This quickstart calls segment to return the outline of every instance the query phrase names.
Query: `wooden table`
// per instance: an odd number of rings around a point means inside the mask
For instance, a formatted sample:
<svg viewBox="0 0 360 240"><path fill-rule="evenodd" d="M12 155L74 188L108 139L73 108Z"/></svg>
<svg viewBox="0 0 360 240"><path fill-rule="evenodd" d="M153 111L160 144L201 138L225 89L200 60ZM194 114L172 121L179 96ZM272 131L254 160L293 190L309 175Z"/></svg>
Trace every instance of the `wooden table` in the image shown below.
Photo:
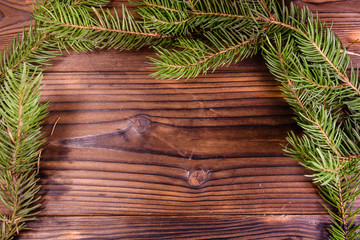
<svg viewBox="0 0 360 240"><path fill-rule="evenodd" d="M48 136L58 118L54 134L48 137L49 141L41 159L42 211L38 221L30 224L32 230L21 233L20 239L228 239L326 239L329 220L310 178L303 177L307 172L295 162L283 155L281 144L286 144L285 138L290 130L300 132L292 118L292 112L283 99L277 83L267 70L260 56L187 82L179 81L157 80L147 75L152 72L148 68L146 56L155 56L151 50L142 50L137 52L97 51L85 54L65 54L55 59L45 73L42 100L51 102L44 129ZM300 1L296 4L309 6L313 11L318 11L321 18L328 22L334 21L334 30L347 45L360 37L360 0L328 1L322 0ZM31 18L30 7L32 0L0 0L0 50L4 48ZM356 43L348 50L360 53L360 44ZM126 1L116 0L111 4L117 8ZM354 63L360 63L360 58L354 57Z"/></svg>

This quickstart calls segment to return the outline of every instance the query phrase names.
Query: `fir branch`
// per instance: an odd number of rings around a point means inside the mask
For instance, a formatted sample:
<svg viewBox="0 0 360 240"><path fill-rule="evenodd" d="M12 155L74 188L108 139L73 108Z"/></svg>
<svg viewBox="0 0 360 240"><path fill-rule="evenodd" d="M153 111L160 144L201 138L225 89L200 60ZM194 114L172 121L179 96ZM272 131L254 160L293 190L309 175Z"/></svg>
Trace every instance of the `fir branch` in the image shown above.
<svg viewBox="0 0 360 240"><path fill-rule="evenodd" d="M43 6L48 7L49 7L49 4L56 2L61 2L67 5L71 5L73 7L80 7L85 8L89 11L93 10L92 9L92 7L104 7L110 3L112 1L110 0L47 0L42 2ZM39 2L39 0L35 0L36 4L40 3Z"/></svg>
<svg viewBox="0 0 360 240"><path fill-rule="evenodd" d="M41 29L59 39L63 38L72 39L79 42L70 44L76 46L76 50L80 50L87 51L90 45L83 48L82 38L88 42L92 42L95 47L100 48L111 48L123 50L128 49L139 48L150 45L159 45L167 41L171 37L150 31L137 22L124 5L122 11L122 19L119 18L118 14L112 15L109 9L105 10L92 7L91 13L87 8L79 6L74 7L68 4L63 3L59 1L55 1L45 6L39 3L33 17L44 24Z"/></svg>
<svg viewBox="0 0 360 240"><path fill-rule="evenodd" d="M357 181L359 174L358 168L348 169L351 165L359 166L359 159L355 156L350 155L350 153L359 152L359 148L346 136L338 123L338 115L331 116L330 111L326 110L326 106L313 104L316 99L309 96L306 91L311 91L308 87L300 87L294 84L292 75L302 75L298 72L294 73L297 68L292 65L294 62L288 59L296 58L295 42L289 38L288 42L283 42L280 37L274 36L274 43L269 41L264 50L264 56L268 64L270 70L284 85L283 91L286 95L287 100L299 117L297 118L298 123L304 130L304 134L301 138L291 134L287 139L293 149L286 148L286 152L291 156L299 161L305 167L313 171L314 182L322 184L319 188L321 192L320 196L330 204L336 208L337 213L327 208L329 213L333 218L333 224L330 231L334 239L355 239L358 235L357 226L348 223L348 218L353 222L358 211L353 209L353 204L356 198L359 194L358 185L352 183ZM351 192L351 198L345 197L344 192ZM330 194L331 189L336 189L336 194ZM344 180L351 181L351 185ZM338 181L344 181L343 185ZM333 100L325 98L331 102ZM312 124L316 128L311 128ZM346 173L346 177L342 176Z"/></svg>
<svg viewBox="0 0 360 240"><path fill-rule="evenodd" d="M312 85L314 85L320 88L329 89L334 89L341 88L347 85L346 83L339 84L335 86L331 86L319 84L319 83L312 80L304 75L300 73L299 74L299 75L301 78L306 80L307 81Z"/></svg>
<svg viewBox="0 0 360 240"><path fill-rule="evenodd" d="M175 36L180 35L190 35L194 30L193 25L187 23L195 16L190 16L188 11L189 7L188 2L183 1L167 1L149 0L138 2L132 2L136 5L141 6L136 11L143 19L145 28L154 30L157 32L162 34Z"/></svg>
<svg viewBox="0 0 360 240"><path fill-rule="evenodd" d="M239 36L234 36L230 37L225 31L221 31L210 33L205 36L210 43L210 45L199 40L179 39L178 47L183 50L179 51L175 50L171 52L163 48L156 48L158 51L158 56L161 60L150 58L155 65L154 69L161 69L152 75L162 78L187 78L196 77L199 73L206 74L209 69L214 70L219 67L228 65L232 62L236 62L247 57L254 55L257 50L254 43L256 42L261 33L266 30L266 25L261 31L246 38ZM218 41L219 37L224 35L228 36L227 41Z"/></svg>
<svg viewBox="0 0 360 240"><path fill-rule="evenodd" d="M287 85L282 89L285 94L290 105L294 107L294 110L300 117L299 121L304 129L311 129L311 127L306 126L302 123L307 122L316 127L326 142L338 157L342 157L342 155L336 147L334 147L338 144L334 142L333 138L330 137L327 130L323 127L321 121L313 116L319 116L319 114L315 114L310 112L311 108L308 103L305 103L306 99L306 91L302 95L297 92L299 91L290 78L289 73L286 66L285 67L284 59L291 59L292 55L294 51L293 46L294 43L290 41L287 42L285 47L281 47L282 41L280 38L274 37L276 46L273 46L268 40L268 44L266 48L264 48L265 55L265 59L268 63L268 67L273 74L278 77L278 80L282 81L283 85ZM312 130L315 136L313 138L320 137ZM304 115L300 114L303 113Z"/></svg>
<svg viewBox="0 0 360 240"><path fill-rule="evenodd" d="M340 53L343 48L339 45L340 41L337 38L334 33L329 30L331 29L326 28L323 39L321 39L315 42L314 38L320 38L316 34L320 31L326 27L317 19L319 27L313 31L313 36L311 36L305 32L301 32L301 34L305 35L307 39L313 47L313 48L306 49L306 43L301 44L302 50L307 58L312 58L312 60L318 56L314 56L314 48L316 53L320 55L325 62L331 67L340 78L358 94L360 94L360 90L356 87L352 83L346 73L347 66L349 65L349 59L347 55L346 51L342 51L342 54L335 54L332 59L329 55L335 52ZM323 49L328 49L326 55ZM317 59L311 62L315 62L320 63ZM333 46L327 46L330 44L336 44L337 46L331 45Z"/></svg>
<svg viewBox="0 0 360 240"><path fill-rule="evenodd" d="M236 7L232 6L226 0L220 7L213 3L204 2L197 11L185 10L187 9L183 6L177 10L174 5L173 8L161 6L158 0L154 0L157 4L154 3L150 4L148 0L143 2L148 8L141 8L138 10L144 19L154 20L156 24L148 25L148 27L157 29L160 32L167 31L162 28L157 26L156 22L169 25L176 25L186 23L191 20L197 15L212 16L231 20L235 18L248 20L253 22L258 25L260 21L268 24L285 28L298 33L299 45L303 44L302 50L305 51L303 55L308 57L314 55L314 52L321 57L322 61L326 62L342 80L347 85L353 89L358 94L360 94L359 86L356 86L352 83L356 80L350 80L346 73L346 68L341 70L338 66L348 66L350 63L342 62L338 62L339 59L348 60L346 52L341 55L338 54L330 58L331 52L343 52L344 48L339 44L340 42L333 32L329 29L318 19L313 20L313 16L309 9L300 9L291 3L290 10L282 8L283 13L279 13L279 5L272 1L259 0L262 10L259 11L259 6L251 2L243 1L234 4L240 4ZM179 13L180 16L183 11L183 16L191 16L178 21L164 21L154 17L155 12L149 10L149 7L160 8L165 8L170 11ZM212 26L217 25L219 28L219 20L215 21L214 19L205 18L201 21L197 20L197 25L201 24L212 22ZM319 38L316 34L324 29L324 34L322 34L323 38ZM172 26L168 26L167 32L177 30ZM170 14L167 12L155 15L163 17ZM180 30L180 34L187 32L184 30ZM318 56L314 56L317 62L319 61ZM237 11L232 9L244 9L241 11ZM309 44L313 47L308 50ZM270 13L270 9L274 11L274 13ZM231 22L232 26L237 22ZM323 49L327 49L327 55ZM193 23L186 24L191 26L196 20ZM326 45L325 39L328 41ZM244 15L239 15L240 12ZM307 26L304 22L308 23Z"/></svg>
<svg viewBox="0 0 360 240"><path fill-rule="evenodd" d="M0 215L1 225L1 233L2 239L13 239L14 235L19 233L20 230L25 228L28 221L35 220L35 215L39 207L37 194L39 190L39 186L35 186L38 181L37 174L34 170L38 162L38 158L41 152L41 147L44 142L41 131L41 125L42 120L46 114L47 105L38 103L40 96L39 92L41 79L41 75L36 75L32 69L27 69L27 65L23 63L20 68L18 74L10 70L6 75L6 78L0 91L0 95L2 99L0 106L0 136L2 140L0 143L1 150L0 155L0 200L9 210L11 214L7 216L2 214Z"/></svg>
<svg viewBox="0 0 360 240"><path fill-rule="evenodd" d="M26 62L29 70L30 69L39 71L43 70L42 65L47 65L50 60L58 55L62 47L62 45L57 42L53 41L50 36L45 34L39 30L39 22L35 22L30 24L29 29L26 31L24 27L22 34L18 34L13 41L4 51L0 60L0 83L4 80L7 73L9 69L16 72L19 66Z"/></svg>
<svg viewBox="0 0 360 240"><path fill-rule="evenodd" d="M215 3L197 1L194 3L186 1L169 1L147 0L140 2L133 2L141 7L136 10L145 21L145 26L149 29L155 29L158 33L173 35L192 35L198 31L202 31L205 29L230 28L241 27L242 29L261 28L254 20L260 20L261 18L253 15L261 8L262 13L266 14L266 9L262 9L261 6L255 1L248 0L232 2L228 1L223 1L220 7Z"/></svg>
<svg viewBox="0 0 360 240"><path fill-rule="evenodd" d="M336 209L334 211L325 206L328 212L333 218L333 223L329 231L331 234L330 239L348 239L354 240L359 238L360 234L359 229L359 225L354 224L355 218L360 210L359 208L354 208L355 199L359 194L359 180L360 174L356 168L356 170L349 168L351 169L347 169L348 173L339 173L337 178L329 184L325 186L319 186L320 194L325 201Z"/></svg>
<svg viewBox="0 0 360 240"><path fill-rule="evenodd" d="M343 82L351 88L358 94L360 94L359 86L353 84L357 79L350 80L347 75L346 70L349 65L349 58L347 55L346 49L341 45L341 42L335 34L324 24L323 24L319 18L314 18L310 10L307 8L300 9L292 3L289 11L284 10L284 14L277 14L277 19L265 18L261 18L266 22L292 30L296 33L299 46L303 53L303 56L309 61L318 64L324 62L330 66L337 75L341 78ZM295 19L288 24L289 19ZM276 5L273 6L275 9Z"/></svg>

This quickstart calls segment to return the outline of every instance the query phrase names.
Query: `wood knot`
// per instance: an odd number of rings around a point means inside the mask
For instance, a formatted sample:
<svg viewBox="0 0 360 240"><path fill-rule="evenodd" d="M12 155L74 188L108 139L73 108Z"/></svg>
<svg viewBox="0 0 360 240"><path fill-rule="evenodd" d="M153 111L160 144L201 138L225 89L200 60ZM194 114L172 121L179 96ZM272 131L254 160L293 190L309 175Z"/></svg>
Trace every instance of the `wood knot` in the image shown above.
<svg viewBox="0 0 360 240"><path fill-rule="evenodd" d="M147 117L143 116L139 115L141 116L137 116L132 119L132 125L137 132L141 133L145 133L150 128L151 122Z"/></svg>
<svg viewBox="0 0 360 240"><path fill-rule="evenodd" d="M202 170L196 170L192 171L189 175L188 182L190 186L199 186L203 184L207 181L209 172L201 169Z"/></svg>

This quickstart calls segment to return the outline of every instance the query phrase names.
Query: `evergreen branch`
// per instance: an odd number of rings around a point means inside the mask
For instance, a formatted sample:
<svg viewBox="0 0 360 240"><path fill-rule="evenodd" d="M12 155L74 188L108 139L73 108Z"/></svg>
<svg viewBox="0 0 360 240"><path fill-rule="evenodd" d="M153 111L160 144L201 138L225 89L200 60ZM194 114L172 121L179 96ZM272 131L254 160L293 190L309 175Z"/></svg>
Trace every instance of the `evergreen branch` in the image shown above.
<svg viewBox="0 0 360 240"><path fill-rule="evenodd" d="M313 46L316 50L322 57L334 70L343 80L348 85L353 89L360 95L360 90L354 86L346 75L346 74L340 71L324 52L320 46L320 44L318 44L314 41L313 37L309 35L306 31L297 26L293 26L284 22L278 21L272 17L263 17L259 16L253 17L223 13L203 12L191 12L191 14L196 15L210 15L228 18L238 18L242 19L242 18L259 21L263 21L269 24L283 27L294 31L301 35L306 37L307 39ZM264 7L269 16L274 16L270 12L269 8L266 5L263 0L259 0ZM309 21L306 22L312 21L312 16L311 12L307 9L303 11L309 15ZM331 31L327 31L327 35L331 35L332 38L336 38ZM320 26L324 27L319 20L317 20ZM303 10L297 10L292 12L300 12ZM296 8L292 3L292 8ZM305 25L306 29L309 26ZM340 41L334 41L337 43ZM298 21L301 22L301 20ZM333 41L328 41L331 42Z"/></svg>
<svg viewBox="0 0 360 240"><path fill-rule="evenodd" d="M343 174L339 173L336 179L332 181L332 183L326 186L319 186L320 194L323 199L337 210L335 212L326 207L325 207L329 213L333 218L333 223L330 230L331 235L330 239L347 239L352 240L358 239L360 234L359 229L359 225L354 225L354 221L357 214L359 213L360 209L358 208L355 209L354 205L356 197L359 196L359 180L360 174L357 169L355 170L350 168Z"/></svg>
<svg viewBox="0 0 360 240"><path fill-rule="evenodd" d="M199 40L194 40L180 39L178 46L183 51L176 51L171 52L163 48L156 48L158 51L158 56L162 61L152 58L152 62L159 71L153 74L153 76L158 76L161 78L168 78L195 77L202 72L204 75L210 69L215 70L217 67L227 65L234 61L235 62L255 54L257 50L254 44L257 40L260 34L267 30L267 26L264 26L259 32L246 38L242 36L236 36L230 37L226 31L220 31L207 34L206 37L212 45L206 44ZM227 41L219 42L219 36L228 36Z"/></svg>
<svg viewBox="0 0 360 240"><path fill-rule="evenodd" d="M295 27L290 25L283 22L277 21L273 19L269 18L259 18L259 20L269 23L276 26L280 26L294 31L301 34L304 33L301 30Z"/></svg>
<svg viewBox="0 0 360 240"><path fill-rule="evenodd" d="M40 123L46 114L46 104L41 106L39 102L40 97L39 93L41 77L40 75L35 75L36 71L27 68L27 64L23 63L18 73L9 70L0 92L2 99L0 103L0 136L2 140L0 143L1 150L0 155L0 200L9 210L11 214L7 216L0 213L1 225L0 233L4 240L11 239L23 229L28 221L35 220L35 215L40 205L37 203L40 198L35 196L39 190L39 186L36 186L38 179L34 168L37 164L41 146L43 142Z"/></svg>
<svg viewBox="0 0 360 240"><path fill-rule="evenodd" d="M25 62L27 63L29 69L36 69L40 72L42 70L41 65L46 65L48 61L57 56L59 52L62 47L59 43L52 41L51 37L39 31L39 25L36 21L35 23L30 24L29 29L26 31L24 28L21 35L18 34L13 41L4 51L0 60L0 84L5 78L6 73L7 74L9 69L15 72L17 71L17 68Z"/></svg>
<svg viewBox="0 0 360 240"><path fill-rule="evenodd" d="M295 62L288 59L296 58L296 51L294 48L294 41L290 40L284 43L281 38L275 35L273 44L268 40L266 47L263 47L264 55L270 70L284 85L283 91L286 95L286 99L293 108L299 117L297 120L299 125L303 128L306 135L301 138L297 137L293 134L287 139L293 149L286 148L286 152L299 161L301 165L315 172L312 176L315 182L320 183L321 197L337 209L337 214L327 208L328 212L334 219L330 231L332 235L333 239L356 239L359 234L358 230L359 226L354 226L348 222L350 218L352 223L360 209L353 210L353 204L356 198L360 193L358 189L358 185L353 182L357 182L360 174L358 169L359 163L358 155L350 155L349 152L359 152L359 148L343 135L343 131L338 124L337 117L334 118L322 105L314 106L315 98L310 98L306 92L312 89L296 86L292 81L293 75L297 76L301 75L293 65ZM344 184L340 184L339 179L344 179ZM349 165L355 165L354 169L349 169ZM308 124L312 124L316 127L317 131ZM314 108L318 108L322 110L314 112ZM332 193L333 189L336 189L336 193ZM327 148L322 142L331 148ZM341 176L346 173L346 177ZM332 101L330 98L326 101ZM302 95L297 92L301 91ZM334 157L331 152L335 153Z"/></svg>
<svg viewBox="0 0 360 240"><path fill-rule="evenodd" d="M263 15L264 17L267 13L267 9L263 7L261 2L257 1L248 0L240 1L235 2L231 1L223 1L219 3L215 1L197 1L197 11L190 11L191 15L203 15L219 17L230 18L248 19L255 20L261 20Z"/></svg>
<svg viewBox="0 0 360 240"><path fill-rule="evenodd" d="M75 43L69 45L74 46L76 51L80 50L87 51L92 46L99 48L113 48L122 50L127 49L140 48L149 45L159 45L168 41L170 36L163 35L156 32L151 32L138 23L123 5L121 20L116 11L114 16L107 10L92 8L91 12L86 8L79 6L74 7L68 4L57 1L51 3L46 6L38 3L34 16L38 21L45 22L41 29L49 34L53 34L58 39L64 38L69 39L74 39ZM85 38L87 42L91 42L94 44L88 45L81 40Z"/></svg>
<svg viewBox="0 0 360 240"><path fill-rule="evenodd" d="M334 147L337 145L331 138L323 127L319 120L313 117L314 114L309 112L309 107L305 105L302 99L304 98L299 95L297 91L297 87L293 84L291 80L286 66L285 67L284 59L290 59L291 56L283 55L287 53L293 54L294 50L292 48L293 43L289 41L287 42L287 46L283 47L281 46L282 42L281 38L274 37L276 46L273 46L268 39L268 44L266 49L264 50L266 54L265 59L267 60L270 71L276 76L277 76L280 81L285 80L283 83L289 86L282 89L286 93L289 104L293 106L295 111L299 114L303 113L306 115L300 117L311 124L315 125L321 134L325 141L339 158L343 155ZM307 129L309 127L302 125L303 128ZM291 99L295 100L294 104Z"/></svg>
<svg viewBox="0 0 360 240"><path fill-rule="evenodd" d="M310 10L306 8L300 9L291 3L291 9L290 13L286 12L288 15L283 18L295 18L294 12L302 17L297 17L298 19L292 24L285 24L286 20L280 21L264 18L264 20L272 24L284 27L294 31L299 34L297 37L299 45L304 54L304 57L310 61L316 63L320 63L324 62L328 64L342 80L347 85L353 89L358 94L360 94L359 87L356 87L349 78L346 73L346 69L349 64L349 59L346 52L342 46L340 41L334 33L324 24L318 18L313 20L313 16ZM278 19L281 19L279 15ZM341 70L338 66L341 66ZM322 34L318 33L322 32ZM336 54L341 53L343 54Z"/></svg>
<svg viewBox="0 0 360 240"><path fill-rule="evenodd" d="M158 32L163 34L178 35L184 36L185 35L190 36L199 31L203 31L206 29L222 29L229 28L234 29L235 25L238 28L244 29L259 28L259 25L263 25L265 23L257 24L262 17L256 17L254 12L261 6L250 0L232 2L228 1L223 1L221 7L216 5L216 3L210 3L198 1L196 3L196 8L192 2L184 1L169 1L147 0L140 2L133 2L141 7L137 9L137 11L145 21L145 26L149 29L154 29ZM262 9L262 13L266 14L266 9Z"/></svg>
<svg viewBox="0 0 360 240"><path fill-rule="evenodd" d="M321 88L328 89L334 89L341 88L347 85L346 83L339 84L335 86L329 86L320 84L314 81L300 73L299 72L299 76L307 81L311 84Z"/></svg>
<svg viewBox="0 0 360 240"><path fill-rule="evenodd" d="M188 2L174 1L164 1L160 6L160 1L156 0L148 0L140 2L133 2L135 5L142 6L135 11L141 16L144 21L144 26L148 29L153 29L157 32L162 34L175 36L180 35L191 35L191 33L194 29L189 22L195 17L189 15L189 10L188 12L190 6Z"/></svg>
<svg viewBox="0 0 360 240"><path fill-rule="evenodd" d="M340 157L338 158L342 161L348 161L355 160L359 158L360 158L360 155L349 155L351 156L344 157Z"/></svg>
<svg viewBox="0 0 360 240"><path fill-rule="evenodd" d="M274 14L271 14L270 9L278 8L277 4L270 1L266 4L263 0L259 1L268 16L267 18L263 12L254 17L253 12L242 11L244 15L234 14L232 8L223 3L227 7L209 7L209 4L203 4L206 6L202 6L202 10L193 11L187 10L189 12L182 14L190 17L176 21L166 21L154 17L154 12L140 9L141 14L145 19L149 18L147 14L150 14L154 21L162 24L175 25L186 23L191 20L197 15L209 16L213 16L232 19L234 18L250 20L256 22L264 22L271 25L280 26L296 32L299 36L300 41L307 40L321 57L336 73L344 82L358 94L360 94L359 87L355 86L346 74L345 70L340 70L336 65L337 58L330 58L323 49L328 49L324 43L325 39L334 39L333 41L329 41L330 44L337 44L340 42L334 34L317 18L314 22L314 29L310 30L309 26L302 22L306 22L310 24L313 22L313 17L311 13L308 9L299 9L292 4L290 12L284 11L286 16L282 18L299 18L290 23L286 23L290 21L282 21L281 14L278 14L277 19L273 18ZM144 4L151 7L160 8L179 13L186 10L182 9L171 8L159 5L159 1L155 0L157 4L151 4L144 0ZM325 33L323 39L320 38L315 34L325 28ZM336 51L344 51L340 46L331 46L330 49L334 49ZM304 55L314 54L314 50L312 48L311 51L306 51ZM168 26L168 32L173 31L174 27ZM339 62L339 65L346 65L346 63ZM156 27L156 25L149 25L149 27ZM299 17L295 16L294 13L298 13ZM187 32L181 29L180 33ZM342 56L336 56L345 59L347 58ZM206 19L206 21L210 21L213 19ZM158 30L162 32L161 27ZM238 3L242 5L246 3ZM221 12L215 11L217 10L221 10ZM328 50L327 52L332 52Z"/></svg>
<svg viewBox="0 0 360 240"><path fill-rule="evenodd" d="M346 74L341 72L334 64L326 55L318 45L309 37L309 40L314 47L318 52L331 67L332 68L333 68L336 73L342 78L344 82L348 85L355 91L360 95L360 90L353 85Z"/></svg>
<svg viewBox="0 0 360 240"><path fill-rule="evenodd" d="M323 171L331 173L339 173L339 172L341 169L341 165L335 169L328 169L323 167L319 168Z"/></svg>
<svg viewBox="0 0 360 240"><path fill-rule="evenodd" d="M32 48L25 52L22 57L12 64L10 65L12 65L10 69L10 70L14 70L16 68L21 64L25 62L25 61L32 52L40 46L47 37L46 35L43 35L35 44ZM0 76L3 75L8 72L8 71L4 69L0 72ZM6 66L5 64L1 64L4 66L4 65Z"/></svg>
<svg viewBox="0 0 360 240"><path fill-rule="evenodd" d="M253 42L256 38L257 37L251 37L251 38L238 44L227 48L223 50L219 51L215 53L209 53L208 56L207 56L196 62L193 62L186 65L171 65L167 64L164 66L171 68L185 68L199 65L212 59L213 58L228 52L236 49Z"/></svg>

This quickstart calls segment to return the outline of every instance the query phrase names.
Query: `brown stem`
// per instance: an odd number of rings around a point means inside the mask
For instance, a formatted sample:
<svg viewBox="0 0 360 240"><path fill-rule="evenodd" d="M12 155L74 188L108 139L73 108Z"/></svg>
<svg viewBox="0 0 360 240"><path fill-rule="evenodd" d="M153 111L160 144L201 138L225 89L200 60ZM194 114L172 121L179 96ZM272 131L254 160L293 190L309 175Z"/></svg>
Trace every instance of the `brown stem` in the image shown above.
<svg viewBox="0 0 360 240"><path fill-rule="evenodd" d="M260 0L260 1L262 5L268 14L270 18L271 14L272 15L270 11L267 7L263 0Z"/></svg>
<svg viewBox="0 0 360 240"><path fill-rule="evenodd" d="M169 24L176 25L184 23L192 19L194 16L192 16L188 18L181 21L173 22L169 22L160 20L154 17L155 18L153 18L155 22L158 22L164 24Z"/></svg>
<svg viewBox="0 0 360 240"><path fill-rule="evenodd" d="M346 83L343 83L336 86L328 86L322 85L313 81L310 79L306 77L301 74L299 74L302 78L306 80L312 84L313 84L319 87L327 89L334 89L343 87L347 85Z"/></svg>
<svg viewBox="0 0 360 240"><path fill-rule="evenodd" d="M17 157L20 146L20 144L22 140L22 136L21 132L23 124L22 118L23 112L23 103L22 105L23 99L23 89L20 94L19 98L18 107L19 105L18 117L17 115L18 119L17 128L16 137L13 155L12 158L12 171L16 172L15 171L15 168L17 164Z"/></svg>
<svg viewBox="0 0 360 240"><path fill-rule="evenodd" d="M106 27L105 26L101 18L98 13L94 7L92 7L92 8L95 13L95 14L99 21L102 27Z"/></svg>
<svg viewBox="0 0 360 240"><path fill-rule="evenodd" d="M264 18L258 17L252 17L240 15L236 15L221 13L204 12L194 11L190 12L191 15L208 15L215 16L228 17L232 18L249 19L261 20Z"/></svg>
<svg viewBox="0 0 360 240"><path fill-rule="evenodd" d="M344 228L345 234L345 239L348 240L348 232L347 228L348 226L346 218L345 208L343 200L343 194L342 189L339 181L337 184L339 194L340 214L341 219L342 223L342 227Z"/></svg>
<svg viewBox="0 0 360 240"><path fill-rule="evenodd" d="M341 168L341 166L338 167L334 170L325 168L321 168L322 171L334 173L338 173Z"/></svg>
<svg viewBox="0 0 360 240"><path fill-rule="evenodd" d="M52 25L53 24L70 27L74 28L85 29L102 31L115 32L120 33L137 35L154 37L157 38L169 38L173 36L163 35L157 32L148 32L146 33L142 32L130 31L114 29L105 28L105 27L86 26L75 25L71 24L55 22L52 22Z"/></svg>
<svg viewBox="0 0 360 240"><path fill-rule="evenodd" d="M339 159L344 161L348 161L352 160L356 158L360 158L360 155L352 155L344 157L339 157Z"/></svg>
<svg viewBox="0 0 360 240"><path fill-rule="evenodd" d="M192 1L193 0L188 0L190 4L193 8L194 9L196 9Z"/></svg>

